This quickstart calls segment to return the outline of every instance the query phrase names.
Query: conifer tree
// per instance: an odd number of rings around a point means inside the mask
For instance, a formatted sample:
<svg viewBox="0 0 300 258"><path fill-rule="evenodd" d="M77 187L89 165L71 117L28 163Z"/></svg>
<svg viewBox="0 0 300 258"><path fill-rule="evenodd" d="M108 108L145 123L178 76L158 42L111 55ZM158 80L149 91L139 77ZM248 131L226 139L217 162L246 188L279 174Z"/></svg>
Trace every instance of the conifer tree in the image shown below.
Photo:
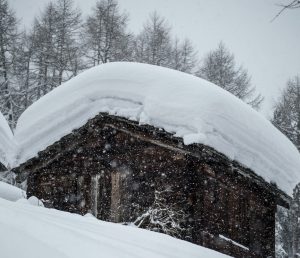
<svg viewBox="0 0 300 258"><path fill-rule="evenodd" d="M143 29L136 39L135 44L135 54L134 59L138 62L146 63L161 66L168 67L172 67L172 50L171 29L166 20L155 12L150 15L149 20L145 23Z"/></svg>
<svg viewBox="0 0 300 258"><path fill-rule="evenodd" d="M196 65L197 63L197 59L196 55L197 53L194 48L190 40L186 39L182 42L181 42L176 38L173 44L172 48L172 52L171 59L172 57L171 64L171 68L184 72L188 73L192 73L195 72Z"/></svg>
<svg viewBox="0 0 300 258"><path fill-rule="evenodd" d="M18 23L15 15L13 11L9 8L7 0L0 0L0 105L1 111L8 120L11 127L13 127L16 121L14 114L18 104L15 100L17 93L15 89L14 72L15 57L15 53L17 41L19 36L17 28Z"/></svg>
<svg viewBox="0 0 300 258"><path fill-rule="evenodd" d="M286 87L282 92L281 96L275 105L275 110L274 108L272 123L284 134L294 143L298 150L300 150L300 76L295 76L294 78L289 80Z"/></svg>
<svg viewBox="0 0 300 258"><path fill-rule="evenodd" d="M95 7L93 8L92 13L87 19L85 23L83 32L85 55L88 61L88 66L93 66L112 61L127 61L131 60L132 50L132 35L127 32L127 25L128 17L126 13L121 13L117 1L113 0L102 0L97 2Z"/></svg>
<svg viewBox="0 0 300 258"><path fill-rule="evenodd" d="M203 63L198 73L198 76L216 84L244 101L256 109L260 109L259 108L264 98L261 95L256 93L255 87L251 86L251 79L246 70L242 66L236 67L235 59L233 54L229 52L229 51L222 42L221 42L216 50L211 51L204 59Z"/></svg>

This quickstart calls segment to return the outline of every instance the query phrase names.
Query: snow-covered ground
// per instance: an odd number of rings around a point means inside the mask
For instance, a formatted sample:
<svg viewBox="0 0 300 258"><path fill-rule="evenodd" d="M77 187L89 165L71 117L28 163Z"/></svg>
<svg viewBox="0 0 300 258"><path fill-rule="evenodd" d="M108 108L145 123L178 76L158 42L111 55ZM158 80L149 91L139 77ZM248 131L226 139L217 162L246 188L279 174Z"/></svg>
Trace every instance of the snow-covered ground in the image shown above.
<svg viewBox="0 0 300 258"><path fill-rule="evenodd" d="M5 200L0 197L0 258L81 258L85 257L92 258L200 258L222 258L229 257L215 251L180 240L171 237L166 235L145 230L97 220L97 219L91 216L83 216L46 208L30 205L26 200L15 202Z"/></svg>
<svg viewBox="0 0 300 258"><path fill-rule="evenodd" d="M0 198L11 201L16 201L23 198L26 198L26 192L16 187L6 183L0 181Z"/></svg>
<svg viewBox="0 0 300 258"><path fill-rule="evenodd" d="M92 68L84 72L55 89L36 102L25 111L19 119L15 133L15 139L18 144L18 150L13 165L15 166L35 156L37 153L69 133L74 129L80 127L100 112L106 112L133 120L143 124L149 124L163 129L183 138L185 144L202 143L212 147L234 160L250 168L269 182L276 182L281 189L290 194L296 183L300 181L300 154L292 143L268 121L260 114L231 94L217 86L194 76L169 69L145 64L129 63L110 63Z"/></svg>

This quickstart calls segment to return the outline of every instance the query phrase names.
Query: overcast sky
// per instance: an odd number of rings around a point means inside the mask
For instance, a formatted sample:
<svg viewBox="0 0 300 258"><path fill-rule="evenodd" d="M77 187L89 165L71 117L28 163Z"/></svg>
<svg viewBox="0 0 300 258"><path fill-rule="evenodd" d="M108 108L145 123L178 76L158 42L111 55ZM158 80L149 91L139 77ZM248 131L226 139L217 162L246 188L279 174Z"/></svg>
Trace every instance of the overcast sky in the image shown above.
<svg viewBox="0 0 300 258"><path fill-rule="evenodd" d="M287 79L300 73L300 9L285 12L273 22L269 22L279 10L277 4L288 0L119 0L120 8L128 12L130 18L129 29L136 33L140 31L143 24L151 12L155 10L167 19L173 30L173 34L181 38L189 38L197 49L200 59L209 51L217 47L218 43L222 40L225 44L235 55L237 62L247 68L252 78L252 82L265 97L265 102L261 112L269 118L274 102L278 96L280 91L285 85ZM18 17L22 19L22 23L25 27L29 27L35 15L39 14L43 7L50 0L7 0L15 11ZM74 0L85 16L90 12L91 7L95 5L96 0Z"/></svg>

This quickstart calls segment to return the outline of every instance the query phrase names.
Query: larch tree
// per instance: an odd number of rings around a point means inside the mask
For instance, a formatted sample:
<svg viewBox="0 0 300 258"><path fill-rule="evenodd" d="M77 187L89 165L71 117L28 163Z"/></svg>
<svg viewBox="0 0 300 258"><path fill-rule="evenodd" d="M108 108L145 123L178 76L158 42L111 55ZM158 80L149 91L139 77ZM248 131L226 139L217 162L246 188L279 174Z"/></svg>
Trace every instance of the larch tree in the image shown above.
<svg viewBox="0 0 300 258"><path fill-rule="evenodd" d="M51 90L70 78L76 75L82 68L81 54L79 45L80 13L77 9L73 8L73 2L70 0L58 0L55 2L50 2L39 16L35 18L32 29L27 33L21 34L15 48L14 55L14 80L18 82L14 87L15 94L14 101L17 104L14 110L15 121L19 116L28 106Z"/></svg>
<svg viewBox="0 0 300 258"><path fill-rule="evenodd" d="M37 78L33 66L33 42L29 33L28 35L25 31L20 35L20 39L17 47L15 56L14 73L15 79L18 83L17 88L18 95L17 100L18 104L18 108L15 112L16 120L20 115L35 99L31 97L33 97L36 83L35 82Z"/></svg>
<svg viewBox="0 0 300 258"><path fill-rule="evenodd" d="M135 61L145 63L161 66L168 67L172 67L172 50L171 29L164 18L161 17L155 12L150 15L149 20L145 24L140 34L136 37L135 46L135 55L134 57Z"/></svg>
<svg viewBox="0 0 300 258"><path fill-rule="evenodd" d="M54 43L53 45L55 50L55 62L57 73L57 81L58 85L74 76L74 73L77 74L78 61L74 61L77 57L79 47L78 42L79 33L81 25L81 13L78 9L74 8L74 4L72 0L57 0L54 5L55 11L55 27L56 31Z"/></svg>
<svg viewBox="0 0 300 258"><path fill-rule="evenodd" d="M273 114L272 123L295 144L298 150L300 150L300 76L296 76L292 79L288 80L286 87L283 91L275 106ZM300 252L300 184L298 184L293 191L293 200L290 206L290 210L284 213L279 211L277 215L278 222L278 226L277 230L278 234L277 241L279 242L278 247L278 252L280 252L280 247L286 252L288 256L281 256L284 257L296 257L296 254Z"/></svg>
<svg viewBox="0 0 300 258"><path fill-rule="evenodd" d="M7 0L0 0L0 103L1 111L8 120L11 127L13 127L16 121L14 114L14 110L17 104L15 100L16 93L15 88L14 75L15 53L17 41L19 36L17 28L18 23L15 15L13 11L9 8Z"/></svg>
<svg viewBox="0 0 300 258"><path fill-rule="evenodd" d="M35 93L36 99L38 99L54 88L75 75L76 75L81 68L79 59L80 53L79 38L79 34L81 23L81 12L75 8L72 0L58 0L55 2L50 2L45 8L41 15L35 19L33 28L30 36L34 50L33 53L33 63L36 70L35 72L37 76L36 81Z"/></svg>
<svg viewBox="0 0 300 258"><path fill-rule="evenodd" d="M208 53L204 59L202 64L197 74L200 77L212 82L231 93L253 107L253 108L258 109L263 101L261 94L256 93L256 89L251 84L251 79L246 70L242 66L236 67L235 59L233 54L229 52L229 51L221 41L218 48Z"/></svg>
<svg viewBox="0 0 300 258"><path fill-rule="evenodd" d="M132 49L130 49L132 39L132 35L127 32L127 25L128 17L126 13L121 13L117 1L113 0L102 0L97 2L95 7L93 8L92 13L87 19L85 23L83 32L85 55L88 61L88 66L93 66L112 61L126 61L131 60Z"/></svg>
<svg viewBox="0 0 300 258"><path fill-rule="evenodd" d="M286 210L283 208L278 208L276 216L277 221L276 222L276 257L283 258L294 257L298 257L300 253L300 183L298 183L293 191L293 198L290 204L290 209Z"/></svg>
<svg viewBox="0 0 300 258"><path fill-rule="evenodd" d="M286 87L283 91L278 101L275 105L272 122L276 127L292 141L299 151L300 149L300 77L296 76L288 81Z"/></svg>
<svg viewBox="0 0 300 258"><path fill-rule="evenodd" d="M172 58L171 65L170 67L176 70L177 70L188 73L192 73L195 71L197 63L197 56L196 58L197 53L194 48L190 40L186 39L182 42L181 42L176 38L173 44L172 51Z"/></svg>
<svg viewBox="0 0 300 258"><path fill-rule="evenodd" d="M300 184L299 184L294 188L293 193L293 200L291 204L290 213L291 235L292 237L292 257L296 257L299 256L300 252Z"/></svg>
<svg viewBox="0 0 300 258"><path fill-rule="evenodd" d="M45 8L40 17L35 19L32 31L30 37L32 43L33 53L33 62L35 69L36 79L35 96L35 100L39 99L39 98L58 85L56 73L57 68L56 65L56 54L54 45L54 41L56 37L56 11L53 3L51 1Z"/></svg>
<svg viewBox="0 0 300 258"><path fill-rule="evenodd" d="M275 246L276 258L285 258L292 257L293 249L292 225L291 220L291 210L286 209L280 206L277 206L276 218L275 231Z"/></svg>

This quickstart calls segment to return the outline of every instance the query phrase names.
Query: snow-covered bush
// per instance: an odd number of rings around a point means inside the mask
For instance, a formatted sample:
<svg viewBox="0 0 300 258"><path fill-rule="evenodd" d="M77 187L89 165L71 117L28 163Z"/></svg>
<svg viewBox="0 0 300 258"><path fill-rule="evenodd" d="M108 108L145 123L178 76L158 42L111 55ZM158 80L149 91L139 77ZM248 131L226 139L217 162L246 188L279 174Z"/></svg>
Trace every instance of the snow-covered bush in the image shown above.
<svg viewBox="0 0 300 258"><path fill-rule="evenodd" d="M140 216L134 221L135 226L158 232L164 233L178 238L182 238L187 235L188 230L185 225L185 220L186 222L188 216L183 210L179 208L177 203L172 202L171 200L174 195L173 191L169 189L155 192L154 201L152 205Z"/></svg>

